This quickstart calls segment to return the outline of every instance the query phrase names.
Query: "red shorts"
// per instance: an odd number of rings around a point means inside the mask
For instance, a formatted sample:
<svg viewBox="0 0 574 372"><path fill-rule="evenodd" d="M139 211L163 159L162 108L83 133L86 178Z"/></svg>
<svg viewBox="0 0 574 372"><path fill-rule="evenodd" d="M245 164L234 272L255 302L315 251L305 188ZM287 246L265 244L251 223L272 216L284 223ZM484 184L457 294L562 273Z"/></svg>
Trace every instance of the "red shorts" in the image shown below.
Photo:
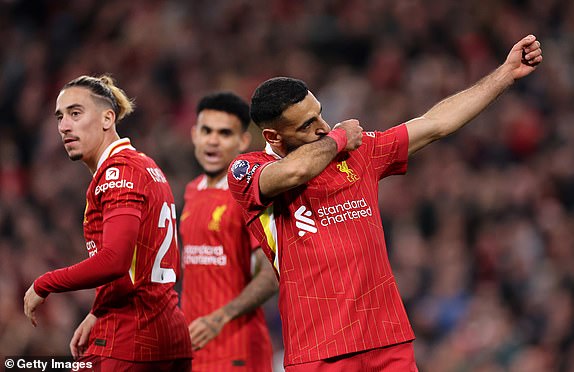
<svg viewBox="0 0 574 372"><path fill-rule="evenodd" d="M180 359L161 361L150 361L146 362L130 361L116 359L98 356L99 355L87 355L77 359L76 362L91 363L91 368L81 368L77 371L88 372L191 372L192 360L190 359Z"/></svg>
<svg viewBox="0 0 574 372"><path fill-rule="evenodd" d="M325 372L370 371L399 372L418 372L415 361L413 344L412 341L391 346L342 355L317 361L293 365L285 367L285 372Z"/></svg>

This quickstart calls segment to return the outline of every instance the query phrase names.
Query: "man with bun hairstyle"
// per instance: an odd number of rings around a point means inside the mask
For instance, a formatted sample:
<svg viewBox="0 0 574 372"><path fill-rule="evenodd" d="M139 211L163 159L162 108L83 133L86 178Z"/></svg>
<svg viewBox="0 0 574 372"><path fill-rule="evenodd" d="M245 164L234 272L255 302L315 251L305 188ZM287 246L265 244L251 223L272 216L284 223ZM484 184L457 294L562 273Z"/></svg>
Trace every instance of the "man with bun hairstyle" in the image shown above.
<svg viewBox="0 0 574 372"><path fill-rule="evenodd" d="M87 190L87 200L83 222L84 232L89 258L75 265L48 272L37 278L24 296L24 313L37 326L36 310L50 293L96 288L96 297L90 312L76 330L70 344L71 353L76 359L90 364L97 371L189 371L191 367L191 344L184 317L178 306L178 296L173 287L179 275L180 265L176 236L176 217L174 200L171 189L163 173L151 158L135 150L128 138L120 138L115 126L135 109L133 103L108 75L98 77L82 76L67 83L57 97L55 114L62 141L70 159L81 160L94 176Z"/></svg>

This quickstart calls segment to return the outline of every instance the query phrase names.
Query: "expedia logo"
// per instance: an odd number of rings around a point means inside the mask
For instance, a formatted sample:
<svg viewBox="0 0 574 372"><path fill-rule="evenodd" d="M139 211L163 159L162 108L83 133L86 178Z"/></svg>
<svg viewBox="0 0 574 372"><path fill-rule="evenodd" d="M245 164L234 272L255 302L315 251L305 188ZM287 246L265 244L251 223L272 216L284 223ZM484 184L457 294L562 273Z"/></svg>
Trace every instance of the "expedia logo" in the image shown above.
<svg viewBox="0 0 574 372"><path fill-rule="evenodd" d="M119 177L119 169L114 167L111 167L106 170L105 179L108 180L117 180Z"/></svg>
<svg viewBox="0 0 574 372"><path fill-rule="evenodd" d="M95 191L95 195L97 195L100 193L105 193L108 189L119 188L128 188L133 190L134 186L133 182L126 181L125 179L121 179L123 180L116 181L112 181L96 186Z"/></svg>
<svg viewBox="0 0 574 372"><path fill-rule="evenodd" d="M298 233L299 237L305 236L306 232L315 233L317 232L317 228L315 226L315 221L309 217L313 216L312 215L312 211L307 209L303 204L295 211L294 216L296 220L296 226L300 229Z"/></svg>

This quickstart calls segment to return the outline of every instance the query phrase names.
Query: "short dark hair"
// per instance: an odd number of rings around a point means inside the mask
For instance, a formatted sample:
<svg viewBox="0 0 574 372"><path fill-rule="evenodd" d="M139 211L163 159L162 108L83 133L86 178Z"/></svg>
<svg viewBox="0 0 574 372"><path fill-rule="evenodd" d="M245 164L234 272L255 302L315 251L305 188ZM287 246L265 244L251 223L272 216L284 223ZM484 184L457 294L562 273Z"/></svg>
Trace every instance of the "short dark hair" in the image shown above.
<svg viewBox="0 0 574 372"><path fill-rule="evenodd" d="M267 125L271 125L276 119L280 118L284 111L292 105L302 101L308 95L308 87L304 81L287 77L275 77L264 82L258 86L253 95L251 101L251 109L250 114L253 121L260 127Z"/></svg>
<svg viewBox="0 0 574 372"><path fill-rule="evenodd" d="M247 130L250 121L249 106L247 102L237 95L231 92L217 92L205 96L200 100L197 106L196 113L199 115L201 111L208 109L225 112L238 117L241 123L243 131Z"/></svg>

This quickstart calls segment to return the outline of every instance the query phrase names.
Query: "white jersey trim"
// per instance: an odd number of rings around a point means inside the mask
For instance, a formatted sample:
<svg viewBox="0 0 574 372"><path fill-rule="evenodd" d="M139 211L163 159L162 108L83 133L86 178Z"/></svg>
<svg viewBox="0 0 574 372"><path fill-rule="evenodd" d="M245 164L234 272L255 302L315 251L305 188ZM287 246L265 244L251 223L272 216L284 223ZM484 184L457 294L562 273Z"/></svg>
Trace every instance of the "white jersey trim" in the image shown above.
<svg viewBox="0 0 574 372"><path fill-rule="evenodd" d="M94 172L94 176L97 171L106 159L113 155L118 153L123 150L128 149L134 150L136 149L132 146L129 138L122 138L111 143L104 151L100 157L97 165L96 172Z"/></svg>
<svg viewBox="0 0 574 372"><path fill-rule="evenodd" d="M271 146L268 142L266 142L265 151L266 154L270 155L279 160L283 158L275 152L274 151Z"/></svg>
<svg viewBox="0 0 574 372"><path fill-rule="evenodd" d="M227 177L223 176L216 184L213 188L216 189L224 190L228 190L229 188L228 186ZM204 190L208 188L208 185L207 176L204 174L199 182L197 186L197 190L199 191Z"/></svg>

